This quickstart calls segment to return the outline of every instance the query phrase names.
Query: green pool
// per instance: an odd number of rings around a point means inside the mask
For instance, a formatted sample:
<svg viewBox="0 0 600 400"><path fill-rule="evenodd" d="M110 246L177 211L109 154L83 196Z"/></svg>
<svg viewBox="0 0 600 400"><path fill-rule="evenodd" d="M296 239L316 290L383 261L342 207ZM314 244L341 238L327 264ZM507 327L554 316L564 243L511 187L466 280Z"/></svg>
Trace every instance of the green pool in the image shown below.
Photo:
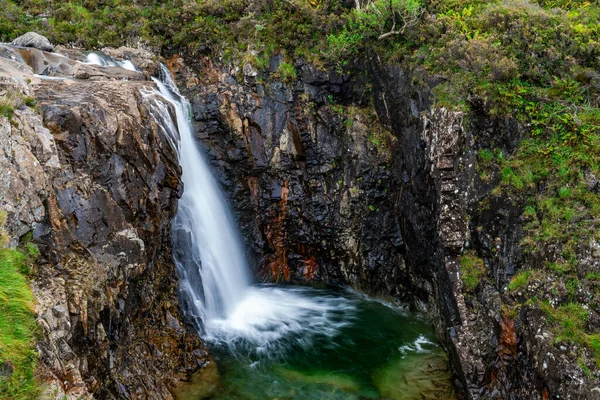
<svg viewBox="0 0 600 400"><path fill-rule="evenodd" d="M182 387L176 398L180 400L221 399L387 399L417 400L430 399L443 400L455 398L446 358L429 324L420 317L385 303L344 289L319 289L289 286L262 285L252 287L234 312L226 318L207 322L204 335L209 343L215 362L193 378L193 382Z"/></svg>

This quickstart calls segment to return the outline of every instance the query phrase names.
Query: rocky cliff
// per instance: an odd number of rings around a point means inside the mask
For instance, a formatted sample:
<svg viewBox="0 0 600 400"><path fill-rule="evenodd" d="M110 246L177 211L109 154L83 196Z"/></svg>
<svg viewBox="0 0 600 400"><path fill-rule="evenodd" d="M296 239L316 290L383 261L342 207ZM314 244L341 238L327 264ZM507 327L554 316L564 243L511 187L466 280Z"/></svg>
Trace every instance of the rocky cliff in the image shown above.
<svg viewBox="0 0 600 400"><path fill-rule="evenodd" d="M481 150L493 149L507 155L514 154L526 132L514 118L489 116L483 108L466 113L432 105L431 89L440 83L419 69L395 67L367 57L345 74L321 70L301 60L295 64L298 78L280 76L282 58L274 56L263 71L248 63L238 68L205 56L191 59L171 58L168 64L191 103L196 137L205 149L237 215L258 280L349 285L368 293L398 299L428 313L450 356L456 386L466 399L600 399L599 374L593 347L564 339L565 331L555 329L563 316L556 311L576 300L587 312L583 328L586 341L599 331L598 304L592 279L575 289L561 282L561 275L529 273L525 285L514 291L511 279L521 271L539 270L562 257L564 243L549 240L542 251L526 252L527 228L539 216L525 215L526 195L498 186L503 172L483 162ZM169 225L182 189L175 154L149 107L150 75L158 71L151 55L132 49L111 50L113 55L135 59L145 72L133 72L114 67L101 68L82 64L82 53L64 50L70 59L34 49L0 48L3 90L15 98L11 117L0 117L3 175L0 208L7 210L14 245L31 235L43 253L34 273L33 287L38 303L38 318L45 332L38 348L54 386L70 395L131 398L170 398L169 387L177 373L194 372L208 357L195 333L189 333L178 309ZM581 278L597 270L600 255L596 239L576 248L572 256ZM584 171L591 188L598 182L593 172Z"/></svg>
<svg viewBox="0 0 600 400"><path fill-rule="evenodd" d="M249 64L241 72L215 64L208 59L203 60L198 76L176 59L171 64L192 104L197 139L204 145L223 184L229 192L241 225L248 250L257 267L257 275L262 279L281 282L319 282L352 284L372 293L403 295L404 263L399 251L404 246L401 222L396 216L393 189L402 176L394 173L392 152L398 140L380 122L372 107L368 106L369 96L361 93L366 87L365 82L349 81L341 76L320 71L308 64L299 65L303 77L302 81L286 84L276 79L264 83ZM271 70L276 71L281 60L275 56Z"/></svg>
<svg viewBox="0 0 600 400"><path fill-rule="evenodd" d="M171 253L170 221L175 214L182 187L176 153L151 112L143 94L152 90L153 85L144 73L85 65L74 59L34 49L2 47L0 62L0 89L11 102L11 117L0 116L0 208L8 213L7 230L15 244L30 236L41 250L41 256L33 272L32 288L37 302L36 315L44 333L38 345L44 378L51 383L47 396L60 397L61 392L72 398L128 398L132 399L171 398L169 388L177 374L195 370L205 363L206 352L194 330L188 331L180 315L177 297L177 280Z"/></svg>
<svg viewBox="0 0 600 400"><path fill-rule="evenodd" d="M513 119L488 116L484 110L468 114L431 106L431 88L439 84L421 71L383 65L375 60L359 64L352 75L321 71L301 61L295 65L300 78L284 83L277 74L280 58L273 57L267 71L257 71L249 63L238 69L215 64L210 58L190 59L187 68L179 58L172 59L171 66L192 102L197 138L202 142L229 195L243 230L248 250L256 261L257 276L267 281L348 284L368 293L395 297L429 313L450 356L456 385L467 399L498 399L599 398L598 371L590 348L562 344L547 316L535 304L513 308L517 302L506 286L519 269L529 270L540 262L524 256L520 243L523 237L522 199L508 191L495 191L500 177L483 177L479 151L496 147L510 156L524 136L524 129ZM545 297L560 304L557 296L546 290Z"/></svg>

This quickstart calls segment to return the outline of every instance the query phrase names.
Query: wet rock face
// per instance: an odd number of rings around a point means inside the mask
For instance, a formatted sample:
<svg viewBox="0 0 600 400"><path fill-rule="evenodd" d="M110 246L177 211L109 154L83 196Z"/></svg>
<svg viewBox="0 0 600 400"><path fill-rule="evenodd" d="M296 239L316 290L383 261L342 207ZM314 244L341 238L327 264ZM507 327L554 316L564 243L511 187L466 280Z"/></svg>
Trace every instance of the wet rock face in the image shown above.
<svg viewBox="0 0 600 400"><path fill-rule="evenodd" d="M214 66L209 60L202 60L199 73L195 74L176 63L172 65L182 86L187 86L186 95L192 104L195 133L228 193L243 231L242 235L259 276L266 281L293 282L321 281L349 284L373 293L401 295L404 270L404 262L400 251L404 245L401 222L395 215L396 195L392 190L402 176L396 172L392 152L398 140L379 123L375 111L364 102L369 96L362 96L366 82L345 80L335 74L324 73L307 64L297 64L302 79L290 86L273 79L263 84L255 70L249 67L236 71ZM276 71L279 60L274 57L270 70Z"/></svg>
<svg viewBox="0 0 600 400"><path fill-rule="evenodd" d="M182 321L177 299L177 280L171 252L170 221L174 217L182 187L176 153L150 114L142 93L153 89L151 82L70 80L58 81L39 80L17 62L0 58L0 71L9 71L2 81L11 91L36 97L37 111L23 104L16 110L12 121L0 116L0 207L8 212L8 231L16 242L31 231L43 255L34 270L32 286L37 302L36 312L43 331L43 338L38 346L42 363L63 392L70 396L142 399L171 397L169 389L177 373L192 372L204 363L206 353L196 333Z"/></svg>
<svg viewBox="0 0 600 400"><path fill-rule="evenodd" d="M480 179L476 166L478 149L496 147L511 155L523 136L523 128L509 118L493 118L481 113L470 115L431 107L428 95L436 82L397 67L368 64L362 68L365 74L345 78L298 63L299 81L284 86L272 74L278 62L275 57L267 74L249 66L235 70L215 66L208 60L195 60L194 71L184 68L176 58L171 66L192 102L197 137L228 192L259 276L266 281L321 281L351 285L373 294L390 294L428 312L450 356L456 386L467 399L596 399L600 390L595 379L583 373L571 347L557 345L541 310L524 306L519 316L510 316L502 306L508 304L504 288L518 268L536 261L525 257L519 247L522 234L519 204L509 196L491 195L495 184ZM487 277L474 290L466 290L461 260L467 250L482 259ZM593 242L577 256L583 269L592 270L600 253ZM590 312L589 330L600 329L598 314ZM416 88L414 75L428 86ZM387 135L373 135L382 125ZM375 124L365 109L378 116Z"/></svg>

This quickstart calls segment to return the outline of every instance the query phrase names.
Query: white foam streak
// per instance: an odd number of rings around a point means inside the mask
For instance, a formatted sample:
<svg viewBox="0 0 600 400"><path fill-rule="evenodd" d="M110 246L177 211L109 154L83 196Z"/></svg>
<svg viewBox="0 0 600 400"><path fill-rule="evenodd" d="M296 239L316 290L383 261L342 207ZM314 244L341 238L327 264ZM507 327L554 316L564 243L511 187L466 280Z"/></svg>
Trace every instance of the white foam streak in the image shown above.
<svg viewBox="0 0 600 400"><path fill-rule="evenodd" d="M116 60L111 57L99 52L90 52L86 57L85 63L89 65L96 65L106 67L106 66L119 67L127 70L134 71L138 71L134 65L131 61L127 60Z"/></svg>
<svg viewBox="0 0 600 400"><path fill-rule="evenodd" d="M206 339L215 344L227 346L269 356L283 355L290 345L311 346L316 336L335 337L343 327L351 323L354 318L355 306L352 301L344 297L330 296L309 297L307 292L311 289L295 288L282 288L266 286L249 288L244 298L227 318L209 320L206 327L207 334Z"/></svg>
<svg viewBox="0 0 600 400"><path fill-rule="evenodd" d="M432 350L422 347L425 345L429 347L438 347L435 343L431 341L421 334L411 343L400 347L399 350L401 353L405 355L410 352L415 353L428 353Z"/></svg>

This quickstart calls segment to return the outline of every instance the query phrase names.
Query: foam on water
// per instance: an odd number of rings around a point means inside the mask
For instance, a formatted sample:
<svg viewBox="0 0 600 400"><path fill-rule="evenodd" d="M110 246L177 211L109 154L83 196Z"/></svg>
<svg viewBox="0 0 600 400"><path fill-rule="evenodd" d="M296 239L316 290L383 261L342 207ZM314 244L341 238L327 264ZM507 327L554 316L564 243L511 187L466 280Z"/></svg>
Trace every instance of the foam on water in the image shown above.
<svg viewBox="0 0 600 400"><path fill-rule="evenodd" d="M89 65L108 66L119 67L127 70L134 71L138 71L134 65L131 61L127 60L116 60L109 56L105 54L98 52L90 52L86 57L85 63Z"/></svg>
<svg viewBox="0 0 600 400"><path fill-rule="evenodd" d="M417 353L427 353L431 352L431 347L437 347L436 343L433 342L427 338L423 335L419 335L413 342L402 346L399 349L400 352L405 355L410 352Z"/></svg>
<svg viewBox="0 0 600 400"><path fill-rule="evenodd" d="M351 323L355 316L355 305L350 299L338 296L329 296L309 297L310 292L316 292L312 289L290 287L258 286L247 289L244 297L226 318L209 320L206 325L206 339L216 345L226 346L233 351L239 351L269 357L284 356L291 344L310 347L316 337L333 337L339 334L341 328Z"/></svg>

